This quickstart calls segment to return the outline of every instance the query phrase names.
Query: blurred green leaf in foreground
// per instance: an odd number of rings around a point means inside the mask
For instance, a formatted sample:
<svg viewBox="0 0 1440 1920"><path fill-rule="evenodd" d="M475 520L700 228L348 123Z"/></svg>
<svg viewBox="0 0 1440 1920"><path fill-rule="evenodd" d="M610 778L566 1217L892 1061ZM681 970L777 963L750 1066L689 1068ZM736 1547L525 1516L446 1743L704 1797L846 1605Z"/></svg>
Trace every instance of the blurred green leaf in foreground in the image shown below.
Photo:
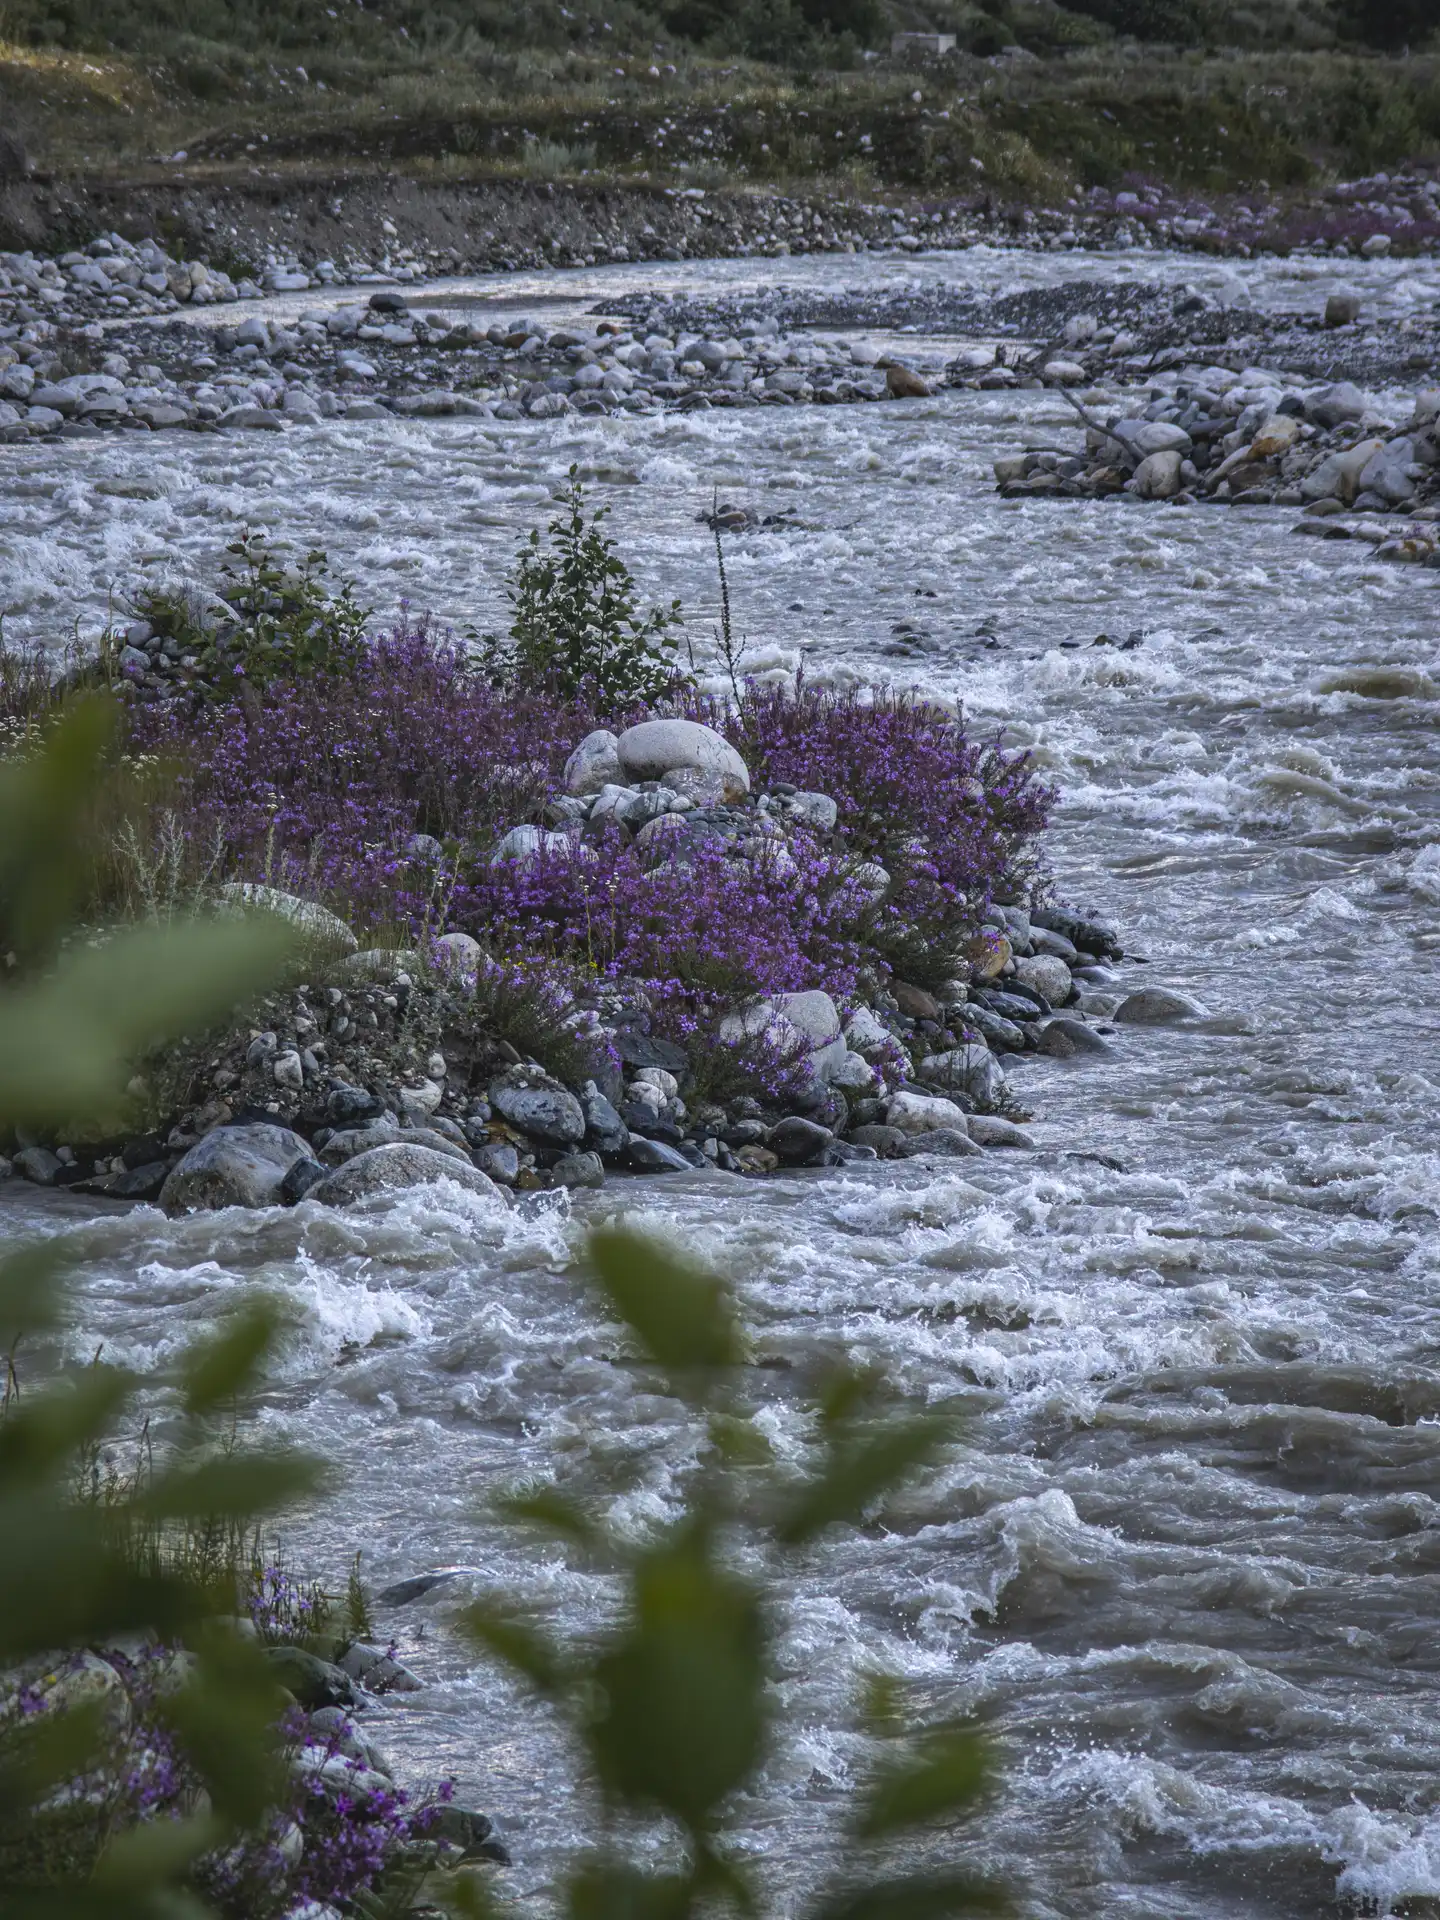
<svg viewBox="0 0 1440 1920"><path fill-rule="evenodd" d="M20 1394L9 1371L0 1437L0 1917L6 1920L179 1920L205 1911L185 1885L194 1860L261 1821L279 1791L274 1730L282 1701L265 1658L224 1624L235 1595L166 1547L186 1527L245 1526L313 1483L313 1468L298 1457L213 1457L207 1418L256 1382L274 1334L273 1316L254 1310L219 1341L190 1354L175 1381L181 1408L167 1464L106 1498L85 1497L80 1475L125 1414L137 1384L121 1370L97 1364L46 1389ZM72 705L32 750L0 763L0 1127L106 1122L121 1115L131 1062L148 1046L214 1020L273 976L286 950L276 926L198 921L173 929L81 929L74 923L88 860L87 826L99 805L116 717L103 700ZM80 1816L103 1796L95 1785L105 1764L108 1704L86 1687L85 1650L132 1643L136 1635L187 1647L193 1657L164 1707L175 1736L203 1785L189 1814L110 1834ZM14 1249L0 1264L0 1344L12 1360L19 1342L58 1330L67 1310L63 1237Z"/></svg>
<svg viewBox="0 0 1440 1920"><path fill-rule="evenodd" d="M813 1459L805 1474L777 1471L743 1401L745 1341L729 1290L656 1244L633 1234L606 1230L590 1244L600 1296L637 1351L701 1423L700 1453L675 1519L639 1542L612 1531L593 1515L602 1503L543 1488L507 1502L511 1517L619 1574L624 1596L618 1619L596 1642L562 1647L505 1608L481 1602L465 1615L471 1634L565 1715L585 1756L599 1829L563 1893L571 1920L684 1920L728 1906L744 1916L760 1912L762 1889L725 1837L727 1812L737 1795L756 1788L776 1746L771 1687L779 1588L799 1571L809 1544L831 1529L855 1524L945 1451L954 1429L943 1417L877 1411L877 1383L841 1369L818 1392L812 1410ZM807 1909L807 1920L942 1920L1007 1911L999 1890L964 1872L906 1870L918 1837L927 1860L947 1830L975 1814L987 1787L987 1756L973 1728L952 1724L896 1732L896 1688L881 1680L887 1710L862 1709L862 1726L891 1750L859 1794L836 1858ZM472 1880L450 1896L461 1912L495 1914L491 1897Z"/></svg>

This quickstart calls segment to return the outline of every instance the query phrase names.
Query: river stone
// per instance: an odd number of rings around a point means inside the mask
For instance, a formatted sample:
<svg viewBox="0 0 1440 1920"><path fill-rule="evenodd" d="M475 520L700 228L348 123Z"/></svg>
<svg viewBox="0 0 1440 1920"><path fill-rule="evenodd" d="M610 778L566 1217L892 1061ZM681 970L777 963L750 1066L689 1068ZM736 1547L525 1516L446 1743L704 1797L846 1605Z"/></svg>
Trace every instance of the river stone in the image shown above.
<svg viewBox="0 0 1440 1920"><path fill-rule="evenodd" d="M188 1151L167 1176L159 1196L160 1205L170 1211L224 1208L230 1206L259 1207L280 1204L280 1187L293 1166L312 1157L308 1143L292 1131L279 1125L261 1123L213 1129Z"/></svg>
<svg viewBox="0 0 1440 1920"><path fill-rule="evenodd" d="M494 1181L505 1187L513 1187L518 1179L520 1168L519 1151L511 1144L503 1142L483 1144L476 1148L474 1156L475 1164Z"/></svg>
<svg viewBox="0 0 1440 1920"><path fill-rule="evenodd" d="M890 991L900 1012L912 1019L939 1022L943 1012L936 997L926 990L910 983L899 980L892 982Z"/></svg>
<svg viewBox="0 0 1440 1920"><path fill-rule="evenodd" d="M557 1081L537 1067L516 1066L511 1068L491 1082L487 1093L492 1108L511 1125L528 1136L562 1148L580 1143L585 1133L585 1114L578 1099Z"/></svg>
<svg viewBox="0 0 1440 1920"><path fill-rule="evenodd" d="M1051 955L1043 954L1017 960L1015 977L1023 985L1029 986L1042 995L1053 1006L1063 1006L1069 999L1073 985L1070 971L1064 960Z"/></svg>
<svg viewBox="0 0 1440 1920"><path fill-rule="evenodd" d="M1264 421L1251 443L1249 450L1249 459L1256 460L1275 458L1284 453L1298 441L1301 433L1301 422L1290 414L1275 414Z"/></svg>
<svg viewBox="0 0 1440 1920"><path fill-rule="evenodd" d="M1033 1137L1015 1124L998 1116L981 1114L967 1116L967 1131L971 1139L983 1147L1009 1147L1031 1149L1036 1145Z"/></svg>
<svg viewBox="0 0 1440 1920"><path fill-rule="evenodd" d="M586 1124L586 1138L591 1147L603 1154L622 1154L630 1143L630 1133L610 1100L592 1080L586 1083L583 1093L582 1107Z"/></svg>
<svg viewBox="0 0 1440 1920"><path fill-rule="evenodd" d="M556 1184L567 1189L602 1189L606 1183L604 1167L598 1152L588 1151L561 1156L551 1171Z"/></svg>
<svg viewBox="0 0 1440 1920"><path fill-rule="evenodd" d="M506 1194L481 1171L450 1154L430 1147L397 1142L376 1147L356 1155L313 1187L307 1197L323 1205L346 1206L373 1196L451 1180L469 1192L493 1198L500 1209L509 1204Z"/></svg>
<svg viewBox="0 0 1440 1920"><path fill-rule="evenodd" d="M578 796L597 795L607 784L622 784L622 778L617 735L607 730L599 729L586 736L567 760L563 776L566 793Z"/></svg>
<svg viewBox="0 0 1440 1920"><path fill-rule="evenodd" d="M1376 455L1383 451L1385 443L1376 437L1361 441L1351 448L1332 453L1300 481L1301 496L1308 502L1336 499L1346 506L1353 503L1359 491L1361 475Z"/></svg>
<svg viewBox="0 0 1440 1920"><path fill-rule="evenodd" d="M1309 419L1324 428L1330 429L1347 422L1356 422L1362 419L1367 409L1367 402L1363 393L1352 383L1341 382L1327 387L1307 402L1306 409Z"/></svg>
<svg viewBox="0 0 1440 1920"><path fill-rule="evenodd" d="M1340 289L1328 295L1324 311L1323 324L1329 330L1353 324L1359 318L1362 303L1360 294L1356 290Z"/></svg>
<svg viewBox="0 0 1440 1920"><path fill-rule="evenodd" d="M293 1695L300 1706L308 1711L330 1707L349 1707L356 1704L355 1689L350 1677L339 1667L295 1645L271 1646L265 1650L276 1681Z"/></svg>
<svg viewBox="0 0 1440 1920"><path fill-rule="evenodd" d="M913 1157L924 1154L935 1154L951 1157L971 1157L981 1155L984 1151L963 1129L951 1126L936 1128L908 1136L903 1157Z"/></svg>
<svg viewBox="0 0 1440 1920"><path fill-rule="evenodd" d="M1122 1001L1114 1015L1117 1022L1135 1024L1162 1024L1194 1018L1207 1018L1207 1010L1198 1002L1170 988L1154 986L1137 990Z"/></svg>
<svg viewBox="0 0 1440 1920"><path fill-rule="evenodd" d="M1164 421L1125 421L1116 428L1117 436L1123 440L1141 460L1156 454L1172 452L1189 453L1193 444L1189 433L1177 424Z"/></svg>
<svg viewBox="0 0 1440 1920"><path fill-rule="evenodd" d="M360 1761L373 1771L393 1777L393 1767L376 1746L360 1730L341 1707L327 1706L312 1711L309 1715L310 1729L325 1736L326 1749Z"/></svg>
<svg viewBox="0 0 1440 1920"><path fill-rule="evenodd" d="M856 1093L868 1093L874 1090L876 1083L875 1071L861 1054L847 1050L844 1058L827 1070L827 1079L830 1087Z"/></svg>
<svg viewBox="0 0 1440 1920"><path fill-rule="evenodd" d="M689 800L696 809L712 809L724 805L730 778L720 767L678 767L665 770L659 777L661 784L676 796Z"/></svg>
<svg viewBox="0 0 1440 1920"><path fill-rule="evenodd" d="M409 1692L422 1690L425 1683L384 1648L361 1641L354 1641L340 1656L336 1663L344 1673L371 1692L384 1693L392 1691Z"/></svg>
<svg viewBox="0 0 1440 1920"><path fill-rule="evenodd" d="M376 1147L398 1144L414 1145L445 1153L469 1166L470 1160L465 1148L433 1128L380 1124L340 1130L333 1133L320 1151L320 1158L327 1168L337 1167Z"/></svg>
<svg viewBox="0 0 1440 1920"><path fill-rule="evenodd" d="M938 1129L951 1128L965 1129L966 1115L960 1107L946 1098L905 1091L895 1094L886 1105L886 1123L911 1136Z"/></svg>
<svg viewBox="0 0 1440 1920"><path fill-rule="evenodd" d="M894 363L886 369L886 388L890 398L930 397L931 389L927 381L912 369L900 363Z"/></svg>
<svg viewBox="0 0 1440 1920"><path fill-rule="evenodd" d="M929 1083L959 1091L982 1104L993 1105L1002 1095L1006 1084L1003 1068L988 1048L980 1044L972 1043L927 1058L924 1067L924 1077Z"/></svg>
<svg viewBox="0 0 1440 1920"><path fill-rule="evenodd" d="M869 1052L883 1047L893 1040L891 1032L868 1007L861 1006L852 1013L845 1024L844 1034L850 1049L860 1053Z"/></svg>
<svg viewBox="0 0 1440 1920"><path fill-rule="evenodd" d="M630 1166L637 1172L644 1173L686 1172L691 1170L690 1163L678 1152L666 1143L637 1134L632 1136L629 1147Z"/></svg>
<svg viewBox="0 0 1440 1920"><path fill-rule="evenodd" d="M869 1147L882 1159L897 1157L906 1151L910 1137L902 1129L878 1123L854 1127L849 1138L854 1145Z"/></svg>
<svg viewBox="0 0 1440 1920"><path fill-rule="evenodd" d="M1058 1058L1072 1058L1082 1054L1109 1055L1112 1051L1105 1041L1081 1020L1072 1017L1058 1016L1046 1022L1039 1039L1039 1052Z"/></svg>
<svg viewBox="0 0 1440 1920"><path fill-rule="evenodd" d="M644 721L620 734L617 746L623 776L633 782L660 778L664 774L683 767L719 772L724 780L724 798L735 802L748 794L750 786L749 772L737 750L717 732L696 722L675 718Z"/></svg>
<svg viewBox="0 0 1440 1920"><path fill-rule="evenodd" d="M1173 449L1154 453L1145 458L1136 469L1133 480L1135 494L1143 500L1163 500L1172 498L1181 491L1183 483L1181 473L1182 457L1179 451Z"/></svg>
<svg viewBox="0 0 1440 1920"><path fill-rule="evenodd" d="M54 1186L64 1165L51 1150L37 1145L22 1150L14 1156L14 1164L26 1179L41 1186Z"/></svg>
<svg viewBox="0 0 1440 1920"><path fill-rule="evenodd" d="M772 1130L767 1144L783 1164L793 1166L811 1166L819 1163L833 1138L830 1129L798 1116L783 1118Z"/></svg>
<svg viewBox="0 0 1440 1920"><path fill-rule="evenodd" d="M357 953L360 944L352 930L334 914L318 903L304 900L275 888L255 883L228 883L217 891L223 910L242 918L249 912L264 913L283 920L294 926L308 942L330 951L348 956Z"/></svg>

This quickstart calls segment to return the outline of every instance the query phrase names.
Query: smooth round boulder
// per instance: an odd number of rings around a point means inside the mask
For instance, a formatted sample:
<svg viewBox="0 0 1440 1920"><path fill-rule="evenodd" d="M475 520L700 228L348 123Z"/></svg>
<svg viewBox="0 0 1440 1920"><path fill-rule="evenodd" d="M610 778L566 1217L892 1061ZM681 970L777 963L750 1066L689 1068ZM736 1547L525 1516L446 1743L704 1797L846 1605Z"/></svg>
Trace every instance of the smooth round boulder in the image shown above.
<svg viewBox="0 0 1440 1920"><path fill-rule="evenodd" d="M972 1042L930 1057L924 1063L924 1077L927 1083L961 1092L984 1105L992 1105L1001 1097L1006 1085L1003 1067L985 1045Z"/></svg>
<svg viewBox="0 0 1440 1920"><path fill-rule="evenodd" d="M481 947L472 936L457 930L441 936L434 943L434 956L437 966L457 974L474 975L480 967Z"/></svg>
<svg viewBox="0 0 1440 1920"><path fill-rule="evenodd" d="M1061 1007L1069 1000L1073 986L1070 970L1064 960L1049 954L1039 954L1029 957L1016 959L1016 978L1020 983L1037 991L1053 1006Z"/></svg>
<svg viewBox="0 0 1440 1920"><path fill-rule="evenodd" d="M294 1165L312 1158L309 1144L289 1128L263 1123L215 1128L190 1149L170 1172L161 1189L158 1203L168 1211L214 1210L232 1206L255 1208L281 1204L281 1187Z"/></svg>
<svg viewBox="0 0 1440 1920"><path fill-rule="evenodd" d="M1198 1002L1172 989L1156 986L1139 989L1127 996L1116 1010L1114 1017L1117 1022L1132 1024L1166 1024L1193 1018L1206 1018L1206 1009Z"/></svg>
<svg viewBox="0 0 1440 1920"><path fill-rule="evenodd" d="M306 1199L325 1205L343 1207L380 1195L450 1181L467 1191L493 1199L498 1210L510 1204L502 1189L472 1165L437 1149L405 1143L395 1143L374 1147L353 1157L310 1189Z"/></svg>
<svg viewBox="0 0 1440 1920"><path fill-rule="evenodd" d="M1106 1041L1077 1017L1056 1016L1045 1023L1039 1038L1038 1051L1056 1058L1074 1058L1081 1055L1109 1055L1112 1051Z"/></svg>
<svg viewBox="0 0 1440 1920"><path fill-rule="evenodd" d="M722 778L724 799L735 802L750 793L750 774L737 750L717 732L696 722L675 718L664 718L639 723L618 736L617 748L623 777L632 782L655 780L680 768L719 773Z"/></svg>

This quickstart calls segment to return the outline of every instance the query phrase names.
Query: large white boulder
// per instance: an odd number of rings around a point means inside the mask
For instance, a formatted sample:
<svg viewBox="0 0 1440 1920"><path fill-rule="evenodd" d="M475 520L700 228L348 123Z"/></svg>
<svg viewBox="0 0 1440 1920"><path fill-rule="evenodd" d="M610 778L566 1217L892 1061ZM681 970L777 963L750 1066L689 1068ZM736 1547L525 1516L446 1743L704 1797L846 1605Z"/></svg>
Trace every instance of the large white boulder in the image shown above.
<svg viewBox="0 0 1440 1920"><path fill-rule="evenodd" d="M1177 449L1156 451L1145 458L1136 469L1133 482L1135 492L1141 499L1160 500L1172 498L1182 490L1182 455Z"/></svg>
<svg viewBox="0 0 1440 1920"><path fill-rule="evenodd" d="M1301 493L1308 502L1333 497L1347 505L1352 504L1360 488L1361 476L1374 458L1384 451L1385 443L1377 438L1361 440L1354 447L1331 454L1301 481Z"/></svg>
<svg viewBox="0 0 1440 1920"><path fill-rule="evenodd" d="M169 1211L210 1210L232 1206L259 1207L280 1204L282 1184L293 1166L312 1157L306 1140L278 1124L258 1123L213 1129L191 1148L169 1173L159 1194L160 1205Z"/></svg>
<svg viewBox="0 0 1440 1920"><path fill-rule="evenodd" d="M622 776L630 781L658 780L671 771L686 768L704 772L717 771L723 776L726 800L738 800L750 792L749 772L737 750L716 731L697 723L676 717L642 722L620 734L617 745Z"/></svg>
<svg viewBox="0 0 1440 1920"><path fill-rule="evenodd" d="M769 1035L772 1043L788 1052L808 1054L812 1072L818 1082L828 1084L832 1073L843 1068L851 1055L841 1031L840 1015L832 998L821 990L782 994L759 1001L721 1021L720 1038L731 1046L763 1033Z"/></svg>
<svg viewBox="0 0 1440 1920"><path fill-rule="evenodd" d="M893 1095L886 1108L886 1123L907 1134L918 1135L945 1129L955 1129L962 1133L966 1131L966 1114L957 1104L945 1098L905 1091Z"/></svg>
<svg viewBox="0 0 1440 1920"><path fill-rule="evenodd" d="M359 941L351 929L333 913L323 906L263 884L239 882L225 884L217 890L220 912L228 917L243 918L253 914L262 914L283 920L295 927L306 941L348 956L358 951Z"/></svg>

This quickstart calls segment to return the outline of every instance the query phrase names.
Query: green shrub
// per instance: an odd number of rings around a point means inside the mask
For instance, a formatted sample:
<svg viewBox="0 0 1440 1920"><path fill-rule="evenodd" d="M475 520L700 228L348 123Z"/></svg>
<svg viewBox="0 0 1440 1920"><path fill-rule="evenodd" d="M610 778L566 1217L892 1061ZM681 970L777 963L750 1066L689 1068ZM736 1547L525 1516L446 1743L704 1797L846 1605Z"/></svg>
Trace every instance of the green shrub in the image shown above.
<svg viewBox="0 0 1440 1920"><path fill-rule="evenodd" d="M605 709L661 698L677 678L674 629L684 623L679 601L640 614L635 580L601 526L609 510L599 507L588 519L577 467L571 466L560 514L549 523L549 548L536 528L518 555L507 589L513 613L508 646L491 638L487 645L487 664L503 679L568 698L583 695Z"/></svg>

